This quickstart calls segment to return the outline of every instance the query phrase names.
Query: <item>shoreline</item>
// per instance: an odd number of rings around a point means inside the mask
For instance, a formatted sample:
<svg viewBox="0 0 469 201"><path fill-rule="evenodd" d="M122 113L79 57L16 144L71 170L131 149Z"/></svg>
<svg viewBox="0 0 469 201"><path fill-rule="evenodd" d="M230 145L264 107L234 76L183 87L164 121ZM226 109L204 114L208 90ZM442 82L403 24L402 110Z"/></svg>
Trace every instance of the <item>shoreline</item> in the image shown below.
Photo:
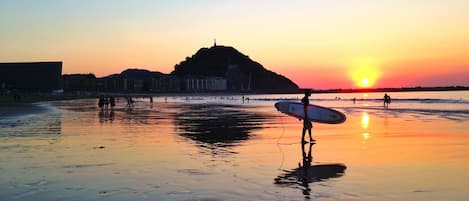
<svg viewBox="0 0 469 201"><path fill-rule="evenodd" d="M303 91L289 92L263 92L260 91L256 92L184 92L180 93L176 92L168 92L164 93L152 92L70 92L56 95L48 94L26 93L21 94L21 101L17 102L13 101L13 96L0 96L0 107L14 107L28 105L34 103L53 101L86 99L93 98L97 98L101 95L119 97L131 96L136 97L172 97L195 96L242 96L257 95L280 94L303 94ZM432 87L431 89L423 88L419 88L420 90L413 88L393 88L371 89L343 89L321 90L313 90L313 94L344 93L342 94L353 93L383 92L416 92L423 91L421 92L430 91L469 91L469 88L452 88L448 89L447 87Z"/></svg>

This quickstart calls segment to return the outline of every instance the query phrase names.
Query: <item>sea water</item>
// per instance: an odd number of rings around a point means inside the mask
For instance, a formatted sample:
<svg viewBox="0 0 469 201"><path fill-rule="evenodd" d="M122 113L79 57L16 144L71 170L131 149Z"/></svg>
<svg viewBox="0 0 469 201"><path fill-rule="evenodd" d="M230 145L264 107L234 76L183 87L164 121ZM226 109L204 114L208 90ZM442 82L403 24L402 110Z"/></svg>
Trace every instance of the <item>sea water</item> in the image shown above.
<svg viewBox="0 0 469 201"><path fill-rule="evenodd" d="M336 109L347 115L347 122L337 125L313 124L312 134L317 143L301 145L302 122L276 111L272 104L278 101L300 101L302 94L270 95L248 95L240 96L222 95L156 96L151 104L148 98L137 98L134 107L127 107L125 99L119 98L115 110L100 110L95 99L43 102L34 105L43 109L38 113L0 119L0 200L303 200L307 199L324 200L469 200L467 189L469 178L469 91L447 92L401 92L387 93L393 98L388 108L383 106L382 93L315 94L311 95L311 103Z"/></svg>

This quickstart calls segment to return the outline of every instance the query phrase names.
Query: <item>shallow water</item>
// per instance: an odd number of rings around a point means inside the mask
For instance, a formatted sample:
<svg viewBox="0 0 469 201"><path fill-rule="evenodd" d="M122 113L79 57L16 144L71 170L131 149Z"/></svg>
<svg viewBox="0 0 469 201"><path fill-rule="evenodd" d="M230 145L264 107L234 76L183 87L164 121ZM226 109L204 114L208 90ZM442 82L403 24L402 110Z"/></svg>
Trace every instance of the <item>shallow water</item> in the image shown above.
<svg viewBox="0 0 469 201"><path fill-rule="evenodd" d="M307 199L322 200L469 200L466 188L469 183L469 123L469 91L453 92L430 92L390 93L393 100L388 109L383 108L381 101L382 93L354 94L313 94L311 103L338 109L347 115L347 122L339 125L314 124L313 135L317 144L301 146L300 139L302 122L275 111L273 103L283 100L297 101L302 95L263 95L247 96L250 100L243 103L240 96L219 96L155 97L152 105L148 99L138 99L134 108L127 108L121 98L115 110L102 112L96 108L96 100L77 100L40 103L45 112L20 117L0 119L0 200L303 200ZM358 99L354 104L350 99L354 97Z"/></svg>

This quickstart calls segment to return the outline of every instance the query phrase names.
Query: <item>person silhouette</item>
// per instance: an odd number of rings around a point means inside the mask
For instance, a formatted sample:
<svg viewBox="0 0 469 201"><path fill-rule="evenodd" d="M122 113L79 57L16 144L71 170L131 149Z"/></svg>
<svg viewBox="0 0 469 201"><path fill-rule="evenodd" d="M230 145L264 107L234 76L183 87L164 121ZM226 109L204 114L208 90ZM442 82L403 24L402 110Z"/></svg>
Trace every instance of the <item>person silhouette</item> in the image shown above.
<svg viewBox="0 0 469 201"><path fill-rule="evenodd" d="M311 122L309 119L308 115L307 108L309 104L309 97L311 96L311 92L308 90L305 91L305 96L303 97L301 101L303 104L303 111L305 116L303 120L303 124L302 135L301 143L306 143L306 140L305 142L304 138L307 130L309 135L310 141L310 143L313 143L314 141L312 137L311 131L312 127L313 127Z"/></svg>
<svg viewBox="0 0 469 201"><path fill-rule="evenodd" d="M109 98L109 102L111 107L111 110L113 110L116 104L115 99L115 97L114 96L110 96Z"/></svg>
<svg viewBox="0 0 469 201"><path fill-rule="evenodd" d="M99 96L98 102L98 106L102 111L104 108L103 109L104 105L104 97L102 94L101 96Z"/></svg>
<svg viewBox="0 0 469 201"><path fill-rule="evenodd" d="M387 101L388 107L391 102L391 96L388 95L387 97Z"/></svg>
<svg viewBox="0 0 469 201"><path fill-rule="evenodd" d="M107 110L109 107L110 102L109 101L109 97L105 97L104 100L104 108Z"/></svg>
<svg viewBox="0 0 469 201"><path fill-rule="evenodd" d="M386 93L385 93L383 101L384 103L384 107L388 107L391 101L391 97Z"/></svg>

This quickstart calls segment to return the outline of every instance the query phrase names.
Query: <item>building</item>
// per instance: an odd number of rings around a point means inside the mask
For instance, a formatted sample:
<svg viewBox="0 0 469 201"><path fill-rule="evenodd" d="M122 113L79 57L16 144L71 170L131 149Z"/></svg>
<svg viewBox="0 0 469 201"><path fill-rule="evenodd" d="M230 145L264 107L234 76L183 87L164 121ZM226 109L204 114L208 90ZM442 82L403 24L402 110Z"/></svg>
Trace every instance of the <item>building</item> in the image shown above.
<svg viewBox="0 0 469 201"><path fill-rule="evenodd" d="M227 81L225 78L219 77L194 76L189 76L191 77L186 77L184 80L184 90L188 92L193 92L193 91L197 92L216 91L225 91L227 88Z"/></svg>
<svg viewBox="0 0 469 201"><path fill-rule="evenodd" d="M108 76L96 79L96 86L99 91L112 92L181 92L181 84L180 78L171 75L165 74L158 72L151 72L147 70L137 69L128 69L119 74L115 74Z"/></svg>
<svg viewBox="0 0 469 201"><path fill-rule="evenodd" d="M181 89L180 83L180 79L178 77L164 74L157 74L153 75L150 81L151 82L149 90L153 92L179 92Z"/></svg>
<svg viewBox="0 0 469 201"><path fill-rule="evenodd" d="M61 77L62 69L62 62L26 62L22 63L0 63L0 85L3 89L1 90L15 90L27 92L50 92L62 89Z"/></svg>
<svg viewBox="0 0 469 201"><path fill-rule="evenodd" d="M64 90L67 91L95 91L96 89L96 78L94 74L70 74L66 75L63 75Z"/></svg>

